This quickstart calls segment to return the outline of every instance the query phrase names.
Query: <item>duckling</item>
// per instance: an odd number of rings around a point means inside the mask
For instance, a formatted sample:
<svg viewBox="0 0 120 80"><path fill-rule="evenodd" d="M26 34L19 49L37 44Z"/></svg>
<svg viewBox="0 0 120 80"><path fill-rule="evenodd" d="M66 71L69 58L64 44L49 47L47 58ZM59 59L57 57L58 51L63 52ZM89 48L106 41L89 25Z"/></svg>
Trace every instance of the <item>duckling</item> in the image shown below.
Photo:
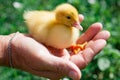
<svg viewBox="0 0 120 80"><path fill-rule="evenodd" d="M55 8L55 9L51 11L47 11L43 10L39 11L38 10L25 12L24 14L24 18L28 28L28 30L34 39L48 46L50 46L58 49L62 49L67 48L75 44L76 44L76 42L79 37L79 31L82 31L83 29L79 22L79 19L78 14L79 16L77 9L70 4L66 3L63 4L59 5Z"/></svg>

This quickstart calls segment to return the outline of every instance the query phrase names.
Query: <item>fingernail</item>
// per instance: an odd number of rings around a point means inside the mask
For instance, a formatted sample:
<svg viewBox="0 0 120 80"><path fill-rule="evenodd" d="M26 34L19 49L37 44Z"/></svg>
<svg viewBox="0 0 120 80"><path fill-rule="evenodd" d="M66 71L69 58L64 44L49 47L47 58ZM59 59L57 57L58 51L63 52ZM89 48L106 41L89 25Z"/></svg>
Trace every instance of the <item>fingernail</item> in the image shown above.
<svg viewBox="0 0 120 80"><path fill-rule="evenodd" d="M77 80L77 73L74 71L70 71L69 73L69 77L73 79L73 80Z"/></svg>

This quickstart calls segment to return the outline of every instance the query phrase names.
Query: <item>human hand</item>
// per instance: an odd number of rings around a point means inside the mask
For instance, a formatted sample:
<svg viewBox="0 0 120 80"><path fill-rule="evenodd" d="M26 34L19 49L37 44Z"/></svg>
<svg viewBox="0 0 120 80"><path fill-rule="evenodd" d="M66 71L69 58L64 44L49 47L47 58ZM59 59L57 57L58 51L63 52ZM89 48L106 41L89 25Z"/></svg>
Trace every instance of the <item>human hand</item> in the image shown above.
<svg viewBox="0 0 120 80"><path fill-rule="evenodd" d="M25 35L20 33L16 35L13 39L11 44L12 50L12 55L11 53L12 59L13 67L19 69L29 72L36 75L45 77L49 78L53 80L57 80L65 76L69 76L70 77L74 80L79 80L81 76L81 74L79 68L74 64L70 61L68 59L67 61L61 58L51 55L51 54L45 46L39 43L32 38L28 35ZM9 66L9 55L5 53L4 60L7 63L5 63L1 65L8 66ZM4 40L5 41L6 41L10 40L13 35L13 34L10 35L5 37ZM62 50L62 51L67 53L67 51L66 50ZM6 50L7 48L7 44L6 46L5 51L8 51ZM61 52L60 52L58 53L63 53Z"/></svg>
<svg viewBox="0 0 120 80"><path fill-rule="evenodd" d="M16 68L21 69L36 75L50 78L51 79L56 80L62 77L67 76L71 77L74 80L79 80L79 79L81 76L80 70L78 68L82 69L83 68L87 65L98 52L104 48L106 41L109 37L110 36L109 32L105 31L99 31L102 29L102 25L99 23L95 23L97 24L94 24L82 35L78 41L78 43L84 43L86 40L88 43L85 49L77 54L78 55L70 55L66 49L60 50L48 47L45 46L40 43L37 42L28 35L20 34L18 34L16 38L13 39L12 44L12 56L13 66ZM80 18L80 21L84 20L83 19L82 15ZM11 34L7 40L9 40L10 39L12 35ZM5 58L8 59L10 58Z"/></svg>

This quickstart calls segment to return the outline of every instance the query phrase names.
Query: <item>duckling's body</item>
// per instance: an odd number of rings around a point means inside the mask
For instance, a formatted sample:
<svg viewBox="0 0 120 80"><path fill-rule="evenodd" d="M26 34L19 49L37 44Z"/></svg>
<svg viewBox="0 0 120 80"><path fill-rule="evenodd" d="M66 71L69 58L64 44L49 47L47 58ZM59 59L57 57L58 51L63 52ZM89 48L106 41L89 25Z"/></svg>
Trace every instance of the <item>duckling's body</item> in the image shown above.
<svg viewBox="0 0 120 80"><path fill-rule="evenodd" d="M44 45L52 46L52 47L60 49L67 48L76 43L77 38L78 40L79 34L79 29L78 29L74 27L73 26L73 20L71 23L69 19L67 21L66 17L64 18L63 17L63 21L62 21L62 16L67 16L65 14L63 15L63 13L60 14L60 15L57 16L57 11L60 11L56 9L57 10L51 11L30 11L24 14L24 17L26 21L26 23L28 27L30 33L33 37L35 39L40 42L46 44ZM78 15L77 13L77 17L78 19ZM65 23L64 21L66 19ZM67 5L69 5L68 3ZM78 20L77 18L76 20ZM70 26L69 24L70 22ZM61 15L62 14L62 15L61 17Z"/></svg>

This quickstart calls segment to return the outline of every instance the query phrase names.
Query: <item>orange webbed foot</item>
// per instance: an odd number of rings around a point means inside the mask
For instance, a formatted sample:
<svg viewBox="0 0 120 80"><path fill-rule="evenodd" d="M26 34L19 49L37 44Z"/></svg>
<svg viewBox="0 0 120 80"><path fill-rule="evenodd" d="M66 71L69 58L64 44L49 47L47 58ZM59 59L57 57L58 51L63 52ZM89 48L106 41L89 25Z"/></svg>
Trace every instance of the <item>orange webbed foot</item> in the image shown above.
<svg viewBox="0 0 120 80"><path fill-rule="evenodd" d="M68 50L74 54L76 54L81 51L85 49L85 47L87 44L87 42L86 42L82 44L75 44L68 48Z"/></svg>

